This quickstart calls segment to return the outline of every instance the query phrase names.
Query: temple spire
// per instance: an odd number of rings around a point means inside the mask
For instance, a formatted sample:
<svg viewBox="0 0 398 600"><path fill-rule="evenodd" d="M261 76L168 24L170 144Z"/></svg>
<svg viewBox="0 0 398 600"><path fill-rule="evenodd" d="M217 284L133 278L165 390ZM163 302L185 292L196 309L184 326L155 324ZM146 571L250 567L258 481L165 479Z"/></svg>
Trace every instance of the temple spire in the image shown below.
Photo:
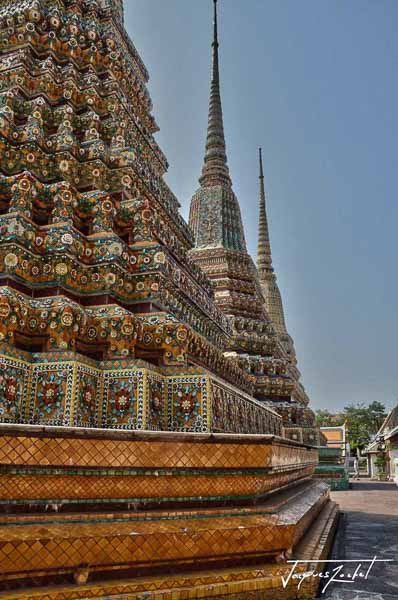
<svg viewBox="0 0 398 600"><path fill-rule="evenodd" d="M218 23L217 12L217 0L213 0L214 4L214 30L212 48L212 54L213 56L209 108L207 138L205 155L202 175L199 181L202 186L214 185L218 183L231 183L228 171L225 139L224 132L222 106L220 88L219 57Z"/></svg>
<svg viewBox="0 0 398 600"><path fill-rule="evenodd" d="M265 273L273 272L272 259L267 216L266 209L266 197L264 180L264 176L262 156L262 148L259 149L260 185L259 216L258 246L257 257L257 265L260 277L260 281Z"/></svg>
<svg viewBox="0 0 398 600"><path fill-rule="evenodd" d="M260 283L262 288L267 312L278 334L284 341L290 355L294 355L294 347L291 339L287 332L284 314L282 299L278 285L276 275L273 268L266 207L266 199L262 153L261 147L259 150L259 168L260 172L259 176L260 184L259 219L258 249L257 256L257 267Z"/></svg>
<svg viewBox="0 0 398 600"><path fill-rule="evenodd" d="M219 45L218 40L218 27L217 8L217 0L213 0L214 4L214 28L213 47L216 46L218 50Z"/></svg>
<svg viewBox="0 0 398 600"><path fill-rule="evenodd" d="M217 11L217 0L213 0L214 4L214 28L212 48L213 59L206 149L202 174L199 180L201 186L195 193L191 201L189 223L195 237L195 248L223 248L233 251L246 252L246 245L239 203L233 191L227 161L220 88L219 58L218 51L219 45Z"/></svg>

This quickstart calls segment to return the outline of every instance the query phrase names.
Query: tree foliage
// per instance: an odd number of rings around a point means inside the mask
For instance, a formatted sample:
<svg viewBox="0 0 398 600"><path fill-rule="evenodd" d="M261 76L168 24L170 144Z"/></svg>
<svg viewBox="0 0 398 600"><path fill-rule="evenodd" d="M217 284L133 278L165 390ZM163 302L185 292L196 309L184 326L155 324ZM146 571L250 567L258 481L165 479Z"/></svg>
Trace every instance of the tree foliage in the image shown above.
<svg viewBox="0 0 398 600"><path fill-rule="evenodd" d="M343 425L345 418L343 414L334 414L325 409L320 409L315 412L317 424L321 427L336 426Z"/></svg>

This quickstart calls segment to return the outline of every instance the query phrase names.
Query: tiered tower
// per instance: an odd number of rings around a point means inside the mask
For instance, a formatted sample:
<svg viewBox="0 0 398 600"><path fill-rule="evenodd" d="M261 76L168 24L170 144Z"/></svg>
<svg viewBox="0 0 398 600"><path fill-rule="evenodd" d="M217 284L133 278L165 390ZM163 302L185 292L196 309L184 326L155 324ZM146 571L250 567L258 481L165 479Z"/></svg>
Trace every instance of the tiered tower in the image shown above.
<svg viewBox="0 0 398 600"><path fill-rule="evenodd" d="M195 247L190 254L191 258L209 276L215 291L215 303L228 317L232 324L233 332L228 344L229 357L249 373L261 372L269 385L267 391L272 387L276 394L284 396L290 393L285 376L285 364L276 358L278 341L272 325L265 311L263 299L253 262L247 251L239 203L233 191L227 160L220 89L218 28L217 17L217 0L214 0L214 34L212 46L212 69L206 149L199 190L192 197L189 222L195 237ZM260 378L256 376L256 394L261 396L260 385ZM266 374L273 370L272 384Z"/></svg>
<svg viewBox="0 0 398 600"><path fill-rule="evenodd" d="M301 375L297 367L297 359L293 340L287 331L282 298L277 282L277 279L273 265L267 213L265 183L262 152L260 147L259 152L259 180L260 184L258 244L257 257L257 271L265 303L265 307L290 365L290 373L294 381L294 385L290 399L280 399L276 405L271 403L283 417L285 434L294 439L301 439L313 436L319 441L319 434L314 435L313 429L317 427L314 414L308 407L309 400L300 380Z"/></svg>
<svg viewBox="0 0 398 600"><path fill-rule="evenodd" d="M256 269L246 250L238 203L232 191L226 162L219 89L217 20L215 24L213 81L206 160L195 218L205 218L204 206L209 203L208 215L216 230L195 251L192 232L179 213L179 203L163 179L168 164L154 137L157 128L147 87L148 71L123 26L122 0L1 0L0 11L0 516L0 591L18 589L13 597L58 599L127 597L137 600L150 593L152 599L185 598L197 587L215 597L253 590L253 580L261 580L260 590L273 587L280 572L287 576L291 566L280 566L302 539L311 559L321 557L311 550L335 522L336 509L329 501L326 485L310 480L317 460L317 450L283 437L282 417L258 398L290 391L294 383L282 344L266 312ZM205 265L209 278L196 264L207 247L217 258ZM323 514L308 545L303 536L319 513ZM247 562L237 585L232 567ZM285 598L298 597L293 579ZM301 588L310 596L316 584L310 582ZM25 589L45 585L45 590Z"/></svg>
<svg viewBox="0 0 398 600"><path fill-rule="evenodd" d="M293 424L289 418L296 405L302 409L308 404L308 399L299 381L300 374L297 370L293 343L286 330L281 299L272 265L265 205L265 193L262 160L260 164L260 217L259 268L258 272L247 250L239 203L233 191L227 160L220 86L218 23L217 18L217 0L214 4L214 31L212 47L212 69L206 149L199 190L192 197L189 222L195 237L195 247L190 253L191 258L209 277L215 289L215 303L229 318L233 328L233 333L227 346L228 356L244 370L255 378L255 396L267 404L289 405L289 412L283 411L287 425ZM313 424L307 432L310 441L317 439ZM302 439L302 432L295 431L291 434ZM305 425L310 425L307 418Z"/></svg>
<svg viewBox="0 0 398 600"><path fill-rule="evenodd" d="M262 148L259 149L260 185L259 218L258 249L257 254L257 268L260 282L265 300L267 312L277 333L284 345L287 352L294 361L295 355L293 341L287 333L282 299L273 266L266 206L266 197L262 153Z"/></svg>

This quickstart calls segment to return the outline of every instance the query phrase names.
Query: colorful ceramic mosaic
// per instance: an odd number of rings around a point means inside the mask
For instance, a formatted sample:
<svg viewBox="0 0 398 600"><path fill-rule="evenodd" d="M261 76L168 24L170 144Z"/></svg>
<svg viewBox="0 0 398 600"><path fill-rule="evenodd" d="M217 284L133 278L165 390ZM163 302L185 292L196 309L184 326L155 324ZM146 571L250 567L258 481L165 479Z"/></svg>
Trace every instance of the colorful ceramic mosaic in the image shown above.
<svg viewBox="0 0 398 600"><path fill-rule="evenodd" d="M90 428L98 425L99 403L101 396L101 374L99 370L91 368L85 365L79 365L77 369L76 384L76 390L75 403L73 415L73 425L80 427Z"/></svg>
<svg viewBox="0 0 398 600"><path fill-rule="evenodd" d="M226 431L237 433L267 433L282 434L282 421L279 415L252 398L239 393L232 388L223 388L228 397L225 401L233 407L232 413L225 410L221 417L215 409L219 386L214 383L211 374L199 369L185 369L191 375L179 376L168 372L167 368L153 370L150 365L142 362L131 365L129 360L99 362L68 352L30 354L15 350L12 357L8 356L10 347L0 343L0 380L4 384L0 393L0 423L31 424L93 428L140 430L144 429L195 432Z"/></svg>

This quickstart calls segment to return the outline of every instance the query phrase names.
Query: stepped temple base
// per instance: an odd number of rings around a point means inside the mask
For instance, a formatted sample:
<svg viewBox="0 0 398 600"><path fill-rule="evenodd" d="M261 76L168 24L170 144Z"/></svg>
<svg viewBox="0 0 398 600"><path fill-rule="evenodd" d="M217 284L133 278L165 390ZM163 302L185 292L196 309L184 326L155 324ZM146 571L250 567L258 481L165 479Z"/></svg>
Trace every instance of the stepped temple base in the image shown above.
<svg viewBox="0 0 398 600"><path fill-rule="evenodd" d="M15 592L4 592L0 597L10 600L73 600L92 599L115 600L186 600L199 598L203 599L210 598L238 600L289 600L299 598L305 600L313 599L317 593L319 582L318 578L310 578L304 581L301 587L297 589L298 579L291 579L284 590L282 583L282 576L287 580L293 564L260 563L250 567L222 568L183 572L173 575L163 575L120 579L88 585L53 585L35 589L22 589ZM311 560L324 560L329 552L337 520L338 511L334 503L328 502L297 548L297 557L309 561L297 567L295 572L299 574L310 570L321 571L321 564L311 564Z"/></svg>
<svg viewBox="0 0 398 600"><path fill-rule="evenodd" d="M317 450L272 435L197 434L111 431L3 425L0 436L0 463L2 484L0 490L0 598L63 600L83 598L113 598L178 600L187 598L308 598L320 581L308 578L297 592L298 579L292 579L285 590L282 585L282 576L287 577L292 566L287 559L322 560L328 553L337 517L337 506L329 500L329 489L324 483L310 479L317 461ZM309 566L302 563L297 570L307 571Z"/></svg>

